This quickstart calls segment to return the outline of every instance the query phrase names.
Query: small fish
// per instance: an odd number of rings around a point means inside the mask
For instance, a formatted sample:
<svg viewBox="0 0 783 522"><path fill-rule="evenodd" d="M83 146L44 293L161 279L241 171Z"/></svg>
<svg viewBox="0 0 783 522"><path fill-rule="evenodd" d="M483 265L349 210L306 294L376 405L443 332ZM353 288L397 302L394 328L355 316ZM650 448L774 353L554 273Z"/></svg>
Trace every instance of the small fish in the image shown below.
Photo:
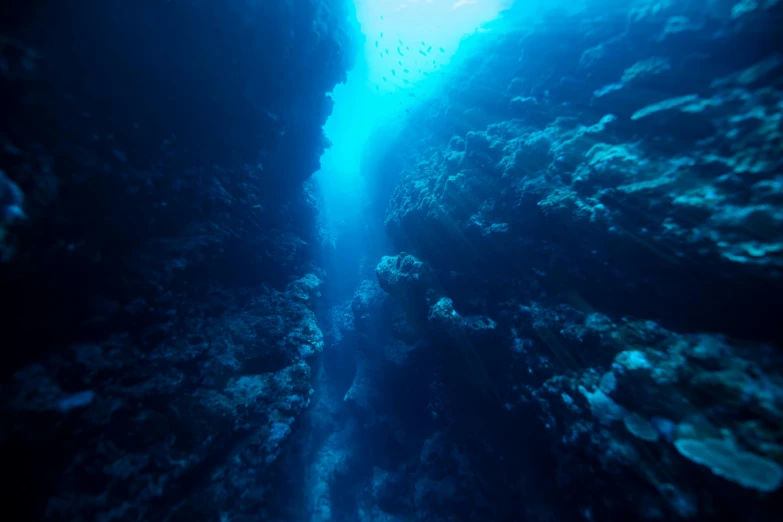
<svg viewBox="0 0 783 522"><path fill-rule="evenodd" d="M425 46L426 45L424 41L422 41L421 44L423 46Z"/></svg>
<svg viewBox="0 0 783 522"><path fill-rule="evenodd" d="M415 97L415 93L411 93L413 92L409 93L410 98L411 97Z"/></svg>
<svg viewBox="0 0 783 522"><path fill-rule="evenodd" d="M403 69L404 74L405 73L409 73L409 71L406 67L405 69Z"/></svg>
<svg viewBox="0 0 783 522"><path fill-rule="evenodd" d="M440 47L439 49L441 53L445 53L445 51L443 47Z"/></svg>
<svg viewBox="0 0 783 522"><path fill-rule="evenodd" d="M380 38L383 38L383 32L380 32Z"/></svg>
<svg viewBox="0 0 783 522"><path fill-rule="evenodd" d="M402 45L403 45L403 44L402 40L398 39L399 44Z"/></svg>
<svg viewBox="0 0 783 522"><path fill-rule="evenodd" d="M393 76L396 76L396 72L393 68L391 71Z"/></svg>
<svg viewBox="0 0 783 522"><path fill-rule="evenodd" d="M404 55L401 51L399 47L398 46L397 51L400 56L404 56Z"/></svg>
<svg viewBox="0 0 783 522"><path fill-rule="evenodd" d="M379 41L377 40L376 39L375 44L376 48L380 47L379 46Z"/></svg>
<svg viewBox="0 0 783 522"><path fill-rule="evenodd" d="M387 49L385 49L385 53L388 55L389 54L389 50Z"/></svg>
<svg viewBox="0 0 783 522"><path fill-rule="evenodd" d="M384 56L383 52L379 53L381 58L385 57Z"/></svg>
<svg viewBox="0 0 783 522"><path fill-rule="evenodd" d="M409 80L405 79L403 79L404 84L408 84L410 83Z"/></svg>
<svg viewBox="0 0 783 522"><path fill-rule="evenodd" d="M382 79L385 83L386 82L388 81L386 77L387 76L383 76Z"/></svg>
<svg viewBox="0 0 783 522"><path fill-rule="evenodd" d="M427 52L430 52L432 50L432 46L429 46L427 50Z"/></svg>
<svg viewBox="0 0 783 522"><path fill-rule="evenodd" d="M380 15L380 19L383 20L384 20L384 15Z"/></svg>
<svg viewBox="0 0 783 522"><path fill-rule="evenodd" d="M426 57L427 56L425 52L421 50L419 50L419 52L421 55Z"/></svg>
<svg viewBox="0 0 783 522"><path fill-rule="evenodd" d="M434 60L431 62L434 64L436 64L436 61Z"/></svg>
<svg viewBox="0 0 783 522"><path fill-rule="evenodd" d="M410 50L409 46L405 46L406 50Z"/></svg>

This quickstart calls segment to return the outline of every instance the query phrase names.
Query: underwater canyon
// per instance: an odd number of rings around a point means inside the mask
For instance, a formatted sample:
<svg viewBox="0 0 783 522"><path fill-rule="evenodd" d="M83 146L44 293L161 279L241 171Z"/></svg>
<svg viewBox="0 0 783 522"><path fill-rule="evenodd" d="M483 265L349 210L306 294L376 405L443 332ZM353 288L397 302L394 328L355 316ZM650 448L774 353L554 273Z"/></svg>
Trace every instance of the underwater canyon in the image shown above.
<svg viewBox="0 0 783 522"><path fill-rule="evenodd" d="M783 2L776 0L617 0L547 1L197 0L34 0L5 6L0 24L0 291L3 298L2 449L5 505L15 520L98 522L356 522L777 521L783 509L783 41ZM416 11L421 25L405 27Z"/></svg>

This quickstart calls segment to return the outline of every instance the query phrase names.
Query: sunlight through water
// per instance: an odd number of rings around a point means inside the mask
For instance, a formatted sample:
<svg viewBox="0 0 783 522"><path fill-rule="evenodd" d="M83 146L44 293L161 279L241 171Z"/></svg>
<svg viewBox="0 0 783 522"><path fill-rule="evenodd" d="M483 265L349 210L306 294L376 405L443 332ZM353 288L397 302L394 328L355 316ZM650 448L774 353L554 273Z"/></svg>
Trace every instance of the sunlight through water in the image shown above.
<svg viewBox="0 0 783 522"><path fill-rule="evenodd" d="M483 24L496 18L502 10L508 7L513 0L356 0L356 12L365 40L361 46L354 69L349 73L347 82L336 87L331 95L335 102L333 113L324 126L325 133L332 145L321 158L321 169L317 177L323 188L327 204L332 208L339 205L347 211L357 203L361 178L359 173L361 152L371 131L378 125L402 121L428 93L446 68L462 37L475 31Z"/></svg>

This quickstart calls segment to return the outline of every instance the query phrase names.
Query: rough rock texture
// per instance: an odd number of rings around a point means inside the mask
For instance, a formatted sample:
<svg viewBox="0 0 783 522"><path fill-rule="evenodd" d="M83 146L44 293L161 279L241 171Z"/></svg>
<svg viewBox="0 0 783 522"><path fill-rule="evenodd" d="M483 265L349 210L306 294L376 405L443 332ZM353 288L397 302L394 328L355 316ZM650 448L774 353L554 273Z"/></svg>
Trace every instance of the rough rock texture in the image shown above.
<svg viewBox="0 0 783 522"><path fill-rule="evenodd" d="M55 1L14 2L3 8L0 36L0 287L3 298L2 457L17 464L3 468L5 507L33 520L246 520L272 517L286 502L276 464L311 397L311 366L316 365L325 342L315 316L323 273L318 270L317 189L305 180L315 171L326 143L321 128L332 107L326 93L344 78L353 52L350 4L342 0L187 2Z"/></svg>
<svg viewBox="0 0 783 522"><path fill-rule="evenodd" d="M403 452L364 476L371 489L363 513L372 521L393 515L405 520L774 520L783 503L783 331L780 326L783 231L783 50L777 28L783 26L783 4L776 1L684 1L586 2L587 7L533 12L521 1L504 19L462 43L440 95L412 114L409 128L365 157L371 231L391 237L392 251L369 242L379 284L396 307L369 295L370 282L361 287L354 302L355 325L393 325L403 309L405 337L380 328L362 353L376 364L375 418L392 426ZM422 410L384 400L383 382L404 382L428 402ZM404 361L425 355L414 372ZM403 494L400 473L409 478L409 489Z"/></svg>
<svg viewBox="0 0 783 522"><path fill-rule="evenodd" d="M548 271L549 291L577 290L590 302L621 314L656 315L680 326L708 328L719 319L722 328L745 337L773 337L774 311L757 304L777 292L766 281L780 276L781 217L779 211L781 143L779 82L781 66L778 41L762 29L778 17L779 4L746 12L730 7L737 2L703 2L684 8L670 2L651 2L655 9L628 8L572 15L553 11L538 24L498 37L489 52L479 36L465 45L461 69L436 108L420 115L438 134L419 148L392 194L385 230L403 247L442 272L441 285L448 286L448 270L480 272L490 285L527 277L535 269ZM636 71L652 57L670 64L665 70ZM592 30L553 35L555 28L585 25ZM624 87L600 96L602 87L625 78ZM736 308L760 308L756 314L734 314ZM674 32L673 25L687 20L691 29ZM511 110L524 97L525 110ZM417 139L406 136L406 146Z"/></svg>

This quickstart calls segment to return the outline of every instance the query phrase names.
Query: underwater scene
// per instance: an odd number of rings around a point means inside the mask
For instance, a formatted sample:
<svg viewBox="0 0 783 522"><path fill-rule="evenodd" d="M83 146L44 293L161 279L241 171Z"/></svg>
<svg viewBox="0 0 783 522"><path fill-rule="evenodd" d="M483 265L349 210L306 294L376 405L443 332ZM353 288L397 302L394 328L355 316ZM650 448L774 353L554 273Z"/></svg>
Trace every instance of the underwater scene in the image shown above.
<svg viewBox="0 0 783 522"><path fill-rule="evenodd" d="M0 451L5 519L14 522L775 522L783 520L783 0L9 0L0 9L0 325L2 334Z"/></svg>

